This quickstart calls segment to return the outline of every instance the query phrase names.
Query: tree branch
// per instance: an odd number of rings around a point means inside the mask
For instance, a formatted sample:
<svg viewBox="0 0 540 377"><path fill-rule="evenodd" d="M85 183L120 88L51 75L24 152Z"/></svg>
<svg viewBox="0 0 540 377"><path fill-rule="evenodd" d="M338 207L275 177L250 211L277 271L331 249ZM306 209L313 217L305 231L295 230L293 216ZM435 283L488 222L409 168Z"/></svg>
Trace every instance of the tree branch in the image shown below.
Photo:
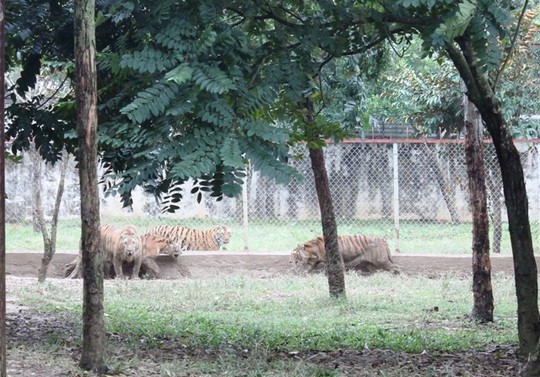
<svg viewBox="0 0 540 377"><path fill-rule="evenodd" d="M449 43L445 46L445 50L449 57L454 64L465 84L468 92L467 94L471 101L476 104L480 98L480 94L477 88L475 78L470 68L470 63L462 52L463 48L461 50L453 43Z"/></svg>
<svg viewBox="0 0 540 377"><path fill-rule="evenodd" d="M525 0L522 10L518 19L518 23L517 24L516 29L512 37L510 47L507 55L503 61L503 63L498 71L493 84L492 89L495 93L496 87L502 74L511 58L517 42L517 38L519 34L521 24L529 2L528 0Z"/></svg>

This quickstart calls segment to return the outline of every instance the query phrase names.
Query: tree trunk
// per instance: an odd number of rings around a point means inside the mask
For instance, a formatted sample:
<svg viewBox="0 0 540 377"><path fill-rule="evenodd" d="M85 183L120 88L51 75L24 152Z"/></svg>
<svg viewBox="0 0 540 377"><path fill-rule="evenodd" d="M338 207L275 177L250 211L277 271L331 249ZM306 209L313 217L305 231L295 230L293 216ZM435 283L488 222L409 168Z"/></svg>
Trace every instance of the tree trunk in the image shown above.
<svg viewBox="0 0 540 377"><path fill-rule="evenodd" d="M493 229L491 248L493 253L501 253L501 248L502 232L503 228L502 219L501 184L501 178L496 168L492 168L487 176L487 182L491 199L491 217Z"/></svg>
<svg viewBox="0 0 540 377"><path fill-rule="evenodd" d="M459 49L453 44L446 45L446 50L464 81L468 92L467 96L476 106L492 138L501 170L504 194L508 214L509 230L512 248L517 299L518 331L520 350L522 354L527 355L533 351L538 341L540 333L540 314L538 308L538 292L537 269L530 228L528 208L528 201L523 170L519 154L514 144L505 121L502 115L501 106L487 79L476 66L477 61L470 41L462 37L458 39Z"/></svg>
<svg viewBox="0 0 540 377"><path fill-rule="evenodd" d="M338 244L337 226L332 201L328 176L325 164L323 148L314 149L309 147L309 153L321 215L323 235L325 242L325 248L328 261L327 270L327 274L330 296L336 298L346 298L343 257L339 251ZM313 104L310 98L307 98L305 106L307 110L307 123L314 123L314 113Z"/></svg>
<svg viewBox="0 0 540 377"><path fill-rule="evenodd" d="M330 191L329 182L324 162L324 153L322 148L317 149L309 149L309 153L315 180L315 184L320 208L323 233L327 258L328 258L327 273L330 295L333 297L345 297L344 263L338 248L337 233L337 226L334 213Z"/></svg>
<svg viewBox="0 0 540 377"><path fill-rule="evenodd" d="M103 274L103 260L99 249L100 233L99 200L97 170L97 81L95 57L95 0L75 0L75 85L77 112L77 128L79 147L79 169L81 200L82 237L81 242L83 268L83 335L81 360L79 365L83 369L103 373L107 370L104 357L105 345Z"/></svg>
<svg viewBox="0 0 540 377"><path fill-rule="evenodd" d="M429 162L435 173L436 179L451 217L452 224L458 224L460 221L455 201L454 193L451 186L446 177L443 170L440 165L440 163L435 154L429 148L428 144L423 144L423 150L424 154Z"/></svg>
<svg viewBox="0 0 540 377"><path fill-rule="evenodd" d="M4 100L0 101L0 168L0 260L0 377L7 377L6 348L6 282L5 259L6 244L5 235L5 144L4 142L5 138L4 133L5 121ZM0 98L5 98L5 32L5 11L5 0L0 0Z"/></svg>
<svg viewBox="0 0 540 377"><path fill-rule="evenodd" d="M34 226L42 235L44 247L44 255L42 259L42 266L43 268L43 260L47 255L51 254L51 240L49 236L46 224L42 200L41 194L42 190L41 184L42 172L42 166L43 162L37 151L38 150L30 150L29 154L33 165L32 183L33 195L33 222ZM45 282L45 276L43 275L42 268L39 268L38 271L38 282Z"/></svg>
<svg viewBox="0 0 540 377"><path fill-rule="evenodd" d="M57 228L60 208L65 186L65 179L69 162L69 155L67 152L63 152L62 165L61 164L60 178L55 199L55 205L54 205L50 231L50 237L47 236L47 232L45 228L45 221L43 217L43 210L41 210L41 218L40 222L44 239L44 254L41 260L41 265L38 271L38 282L45 282L49 265L54 256L56 249ZM41 197L39 200L41 206Z"/></svg>
<svg viewBox="0 0 540 377"><path fill-rule="evenodd" d="M466 157L471 209L473 220L472 243L473 259L472 263L473 277L473 308L471 317L482 322L492 322L494 305L491 278L491 267L489 253L489 224L487 206L487 200L485 180L484 152L482 127L478 115L472 103L465 97L464 101L466 137L465 144L465 153Z"/></svg>
<svg viewBox="0 0 540 377"><path fill-rule="evenodd" d="M528 202L520 156L509 135L507 140L501 139L496 142L503 180L504 194L507 208L515 274L515 279L518 309L518 332L520 343L520 349L524 355L528 355L534 348L539 338L540 326L540 315L538 309L538 294L537 267L534 253L529 221Z"/></svg>
<svg viewBox="0 0 540 377"><path fill-rule="evenodd" d="M540 376L540 341L539 341L531 354L530 353L529 359L525 367L520 374L521 377L536 377Z"/></svg>

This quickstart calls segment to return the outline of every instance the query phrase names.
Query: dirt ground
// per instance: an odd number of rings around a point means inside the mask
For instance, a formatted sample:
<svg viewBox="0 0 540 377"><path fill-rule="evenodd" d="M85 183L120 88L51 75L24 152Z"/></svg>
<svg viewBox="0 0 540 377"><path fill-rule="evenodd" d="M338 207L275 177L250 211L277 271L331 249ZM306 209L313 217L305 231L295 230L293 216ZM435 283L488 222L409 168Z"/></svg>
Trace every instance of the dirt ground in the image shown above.
<svg viewBox="0 0 540 377"><path fill-rule="evenodd" d="M434 355L424 354L416 355L384 350L340 350L333 352L321 352L294 354L279 353L269 356L273 359L285 359L304 364L312 364L340 372L336 374L323 374L330 376L406 376L517 376L523 367L523 362L517 358L515 348L494 346L482 352L466 352ZM34 281L41 262L41 255L37 253L7 253L6 258L6 268L7 278L8 376L41 376L45 377L76 376L94 376L77 372L76 363L80 356L80 348L71 347L67 358L72 367L59 366L51 357L32 346L36 339L45 339L55 332L67 334L74 339L81 335L74 332L75 325L60 317L35 314L17 306L10 297L9 286L22 281ZM179 263L170 263L169 257L159 257L158 261L164 279L195 278L212 275L241 274L264 278L290 273L291 269L288 263L289 253L266 254L230 252L189 252L180 257ZM435 278L451 273L458 275L471 275L471 256L436 256L395 254L394 260L403 275L421 274ZM129 373L122 376L163 376L159 372L161 363L172 358L202 358L194 350L184 349L172 344L164 348L143 350L149 356ZM54 278L62 278L64 266L75 258L76 254L56 254L50 266L48 276ZM508 256L492 256L492 273L513 274L512 258ZM220 358L218 350L204 355L209 361ZM110 338L108 342L117 342L121 346L123 339ZM216 374L179 374L199 377ZM29 358L28 349L33 349L33 356ZM396 370L397 374L389 373Z"/></svg>
<svg viewBox="0 0 540 377"><path fill-rule="evenodd" d="M181 257L178 265L168 263L167 256L159 257L157 261L163 275L162 278L172 279L184 276L205 276L219 274L233 274L249 271L251 275L258 275L264 277L291 272L288 261L289 253L264 254L256 253L222 252L186 252ZM471 256L461 255L440 256L428 255L395 254L393 258L395 263L399 266L401 273L408 275L423 274L434 277L448 273L452 273L468 275L471 273ZM41 263L41 255L37 253L7 253L6 258L6 274L21 277L37 277L37 270ZM66 254L58 253L54 257L49 268L48 277L63 277L64 266L75 258L75 254ZM492 273L504 272L513 275L513 260L511 256L491 255ZM538 257L536 263L540 262Z"/></svg>

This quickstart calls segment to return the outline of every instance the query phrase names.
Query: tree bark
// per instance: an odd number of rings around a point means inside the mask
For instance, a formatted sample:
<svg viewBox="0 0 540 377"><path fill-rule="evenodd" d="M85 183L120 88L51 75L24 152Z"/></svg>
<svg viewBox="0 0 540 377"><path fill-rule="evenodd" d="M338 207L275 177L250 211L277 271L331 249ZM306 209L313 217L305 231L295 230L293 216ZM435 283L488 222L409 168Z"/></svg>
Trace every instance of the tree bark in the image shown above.
<svg viewBox="0 0 540 377"><path fill-rule="evenodd" d="M531 354L530 353L529 359L525 367L520 374L521 377L536 377L540 376L540 341L539 341Z"/></svg>
<svg viewBox="0 0 540 377"><path fill-rule="evenodd" d="M5 115L4 100L0 101L0 199L0 295L0 377L7 377L6 348L6 282L5 259L6 244L5 233L5 145L4 141ZM5 0L0 0L0 98L5 98L5 26Z"/></svg>
<svg viewBox="0 0 540 377"><path fill-rule="evenodd" d="M501 178L499 173L495 168L491 168L487 176L487 183L489 190L492 205L491 206L491 219L493 227L491 248L492 252L497 254L501 252L501 246L503 226L502 220L501 185Z"/></svg>
<svg viewBox="0 0 540 377"><path fill-rule="evenodd" d="M530 228L528 208L528 200L521 160L501 111L501 106L486 77L476 65L477 61L475 57L471 42L464 37L459 37L459 49L453 44L446 45L446 50L465 83L468 92L467 96L476 106L492 138L501 170L504 195L507 208L510 236L512 248L517 299L518 331L520 350L522 354L527 355L533 352L540 335L540 314L538 308L538 292L537 269Z"/></svg>
<svg viewBox="0 0 540 377"><path fill-rule="evenodd" d="M44 247L44 256L42 259L42 265L44 257L51 253L51 243L46 224L42 200L41 194L42 190L41 184L42 166L43 161L36 150L30 150L30 156L33 166L32 182L33 196L33 222L34 226L42 235ZM42 275L42 268L38 268L38 282L44 282L46 277Z"/></svg>
<svg viewBox="0 0 540 377"><path fill-rule="evenodd" d="M41 265L38 271L38 282L45 282L49 265L53 258L56 250L57 228L60 209L65 186L65 181L69 160L69 154L64 151L60 173L60 177L57 190L51 223L50 234L50 238L47 233L46 224L44 217L43 210L41 207L39 221L44 240L44 254L41 260ZM40 195L38 192L40 207L42 204ZM35 187L39 187L39 185L35 185ZM39 162L41 164L41 158Z"/></svg>
<svg viewBox="0 0 540 377"><path fill-rule="evenodd" d="M338 298L346 296L344 274L344 265L343 260L338 248L337 233L337 224L335 218L330 191L328 178L324 162L324 153L322 148L317 149L309 149L310 158L315 179L315 183L321 214L322 227L326 253L328 259L327 272L330 296Z"/></svg>
<svg viewBox="0 0 540 377"><path fill-rule="evenodd" d="M436 178L445 202L449 211L451 218L452 224L458 224L460 221L458 213L456 206L454 194L452 190L451 186L446 177L443 170L440 165L440 163L436 156L430 149L426 142L423 146L423 151L430 164L434 170Z"/></svg>
<svg viewBox="0 0 540 377"><path fill-rule="evenodd" d="M97 81L95 55L95 0L75 0L75 85L77 112L77 128L79 148L79 169L81 201L82 238L81 242L83 269L83 330L82 353L79 365L83 369L103 373L107 370L104 357L105 345L103 269L103 262L99 247L100 236L99 229L100 224L97 167Z"/></svg>
<svg viewBox="0 0 540 377"><path fill-rule="evenodd" d="M337 225L331 196L330 187L327 171L325 166L324 153L323 148L309 148L309 154L314 177L316 190L320 209L323 234L325 242L325 248L328 261L327 270L327 274L330 296L336 298L346 298L344 271L344 262L338 247L338 242ZM313 104L310 98L307 98L305 106L307 110L307 123L314 123L314 114Z"/></svg>
<svg viewBox="0 0 540 377"><path fill-rule="evenodd" d="M473 220L472 241L473 256L472 260L473 280L473 308L471 317L482 322L492 322L494 306L491 278L491 266L489 254L489 223L487 207L487 199L485 179L484 151L482 129L480 121L473 105L465 96L464 101L466 138L465 143L465 151L469 186L470 202Z"/></svg>

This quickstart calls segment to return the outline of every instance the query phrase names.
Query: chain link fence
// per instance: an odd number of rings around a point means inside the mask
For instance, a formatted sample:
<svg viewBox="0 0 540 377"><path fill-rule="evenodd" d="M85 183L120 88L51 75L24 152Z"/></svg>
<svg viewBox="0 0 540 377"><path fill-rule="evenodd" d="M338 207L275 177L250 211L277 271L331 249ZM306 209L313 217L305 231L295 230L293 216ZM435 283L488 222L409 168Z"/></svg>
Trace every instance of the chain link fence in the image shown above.
<svg viewBox="0 0 540 377"><path fill-rule="evenodd" d="M351 140L325 148L326 165L331 187L339 235L364 234L385 237L394 252L412 253L463 254L471 251L471 217L463 142L446 140L419 140L396 142L379 139L368 140ZM173 224L205 229L218 225L229 225L233 232L232 241L224 248L237 251L264 252L292 251L297 244L322 234L318 203L308 153L303 150L305 159L290 161L306 178L302 181L293 181L287 185L280 185L250 169L240 198L226 198L219 202L205 196L199 204L190 192L190 183L185 185L185 197L175 214L163 213L153 198L138 190L134 192L134 207L123 210L119 198L103 196L101 202L101 224L134 224L141 230L159 224ZM62 165L44 167L40 176L35 175L37 161L25 155L20 163L8 162L6 170L6 230L7 251L43 251L43 239L34 219L36 189L40 190L44 213L51 218ZM511 253L500 173L492 144L486 144L485 154L490 215L491 245L494 252ZM77 253L80 234L80 208L78 175L72 158L68 163L57 238L57 251ZM534 240L540 238L538 223L540 219L540 157L537 144L520 142L517 146L521 153L529 197L531 226Z"/></svg>

